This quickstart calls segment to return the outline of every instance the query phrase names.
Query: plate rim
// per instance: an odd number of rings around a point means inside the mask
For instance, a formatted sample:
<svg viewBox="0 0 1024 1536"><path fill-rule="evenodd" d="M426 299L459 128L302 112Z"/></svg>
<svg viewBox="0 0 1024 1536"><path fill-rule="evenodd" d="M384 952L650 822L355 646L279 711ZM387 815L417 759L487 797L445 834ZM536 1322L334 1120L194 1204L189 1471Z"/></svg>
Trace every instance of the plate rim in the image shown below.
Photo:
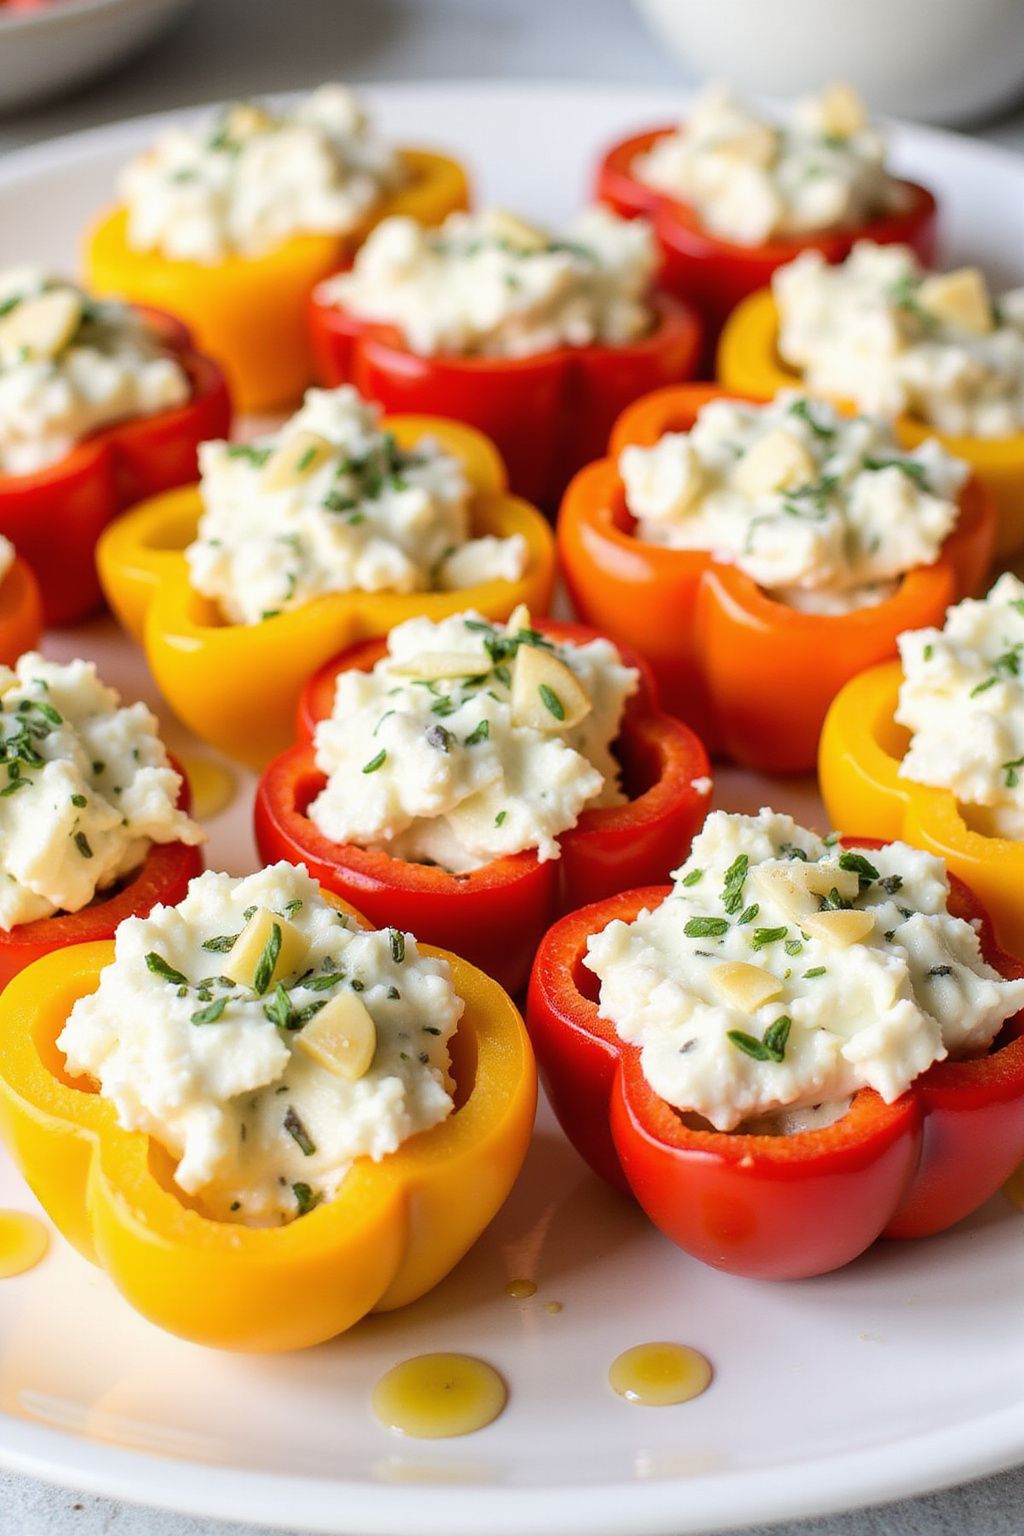
<svg viewBox="0 0 1024 1536"><path fill-rule="evenodd" d="M520 1536L525 1526L538 1536L671 1536L853 1510L938 1490L1000 1471L1024 1461L1024 1396L1015 1404L890 1443L826 1454L801 1464L795 1478L791 1465L633 1481L529 1487L504 1481L474 1486L387 1483L270 1472L144 1451L100 1441L0 1409L0 1469L136 1504L227 1521L294 1530L297 1518L305 1530L340 1536L477 1536L484 1518L492 1536ZM469 78L360 82L359 93L386 104L448 96L558 100L588 98L631 113L641 97L650 116L682 108L693 93L690 87L646 89L637 83ZM115 120L11 150L0 160L0 195L57 166L87 160L164 124L216 110L216 100ZM954 131L888 119L899 156L951 154L995 165L1024 184L1024 162L1016 151ZM100 9L117 0L77 0L74 10ZM269 100L287 100L298 91L263 93Z"/></svg>

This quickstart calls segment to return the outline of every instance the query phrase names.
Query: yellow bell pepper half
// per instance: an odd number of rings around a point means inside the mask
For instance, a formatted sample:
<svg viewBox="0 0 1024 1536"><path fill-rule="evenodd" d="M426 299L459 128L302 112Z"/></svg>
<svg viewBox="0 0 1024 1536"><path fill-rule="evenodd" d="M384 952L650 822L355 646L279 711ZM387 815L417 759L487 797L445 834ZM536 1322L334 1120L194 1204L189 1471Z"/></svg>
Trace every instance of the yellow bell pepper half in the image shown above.
<svg viewBox="0 0 1024 1536"><path fill-rule="evenodd" d="M451 956L454 986L467 1005L451 1048L456 1110L444 1123L411 1138L381 1161L357 1160L334 1198L281 1228L251 1228L210 1219L174 1187L170 1156L147 1135L120 1128L112 1103L67 1074L56 1041L76 999L97 989L101 969L113 960L112 942L78 945L46 956L18 976L0 996L0 1129L21 1171L56 1226L84 1256L104 1269L130 1304L152 1323L193 1342L223 1349L269 1352L309 1347L342 1333L370 1312L390 1310L414 1301L438 1284L481 1234L506 1199L525 1158L534 1120L537 1088L533 1052L518 1011L499 985L462 960Z"/></svg>
<svg viewBox="0 0 1024 1536"><path fill-rule="evenodd" d="M904 414L895 420L895 432L904 449L912 449L929 437L935 437L949 453L967 462L985 486L998 512L998 525L995 554L1000 559L1024 549L1024 433L994 439L943 435L916 418ZM782 389L802 388L801 376L782 362L778 353L778 313L772 293L766 289L754 294L735 309L723 328L717 353L717 378L727 390L769 398Z"/></svg>
<svg viewBox="0 0 1024 1536"><path fill-rule="evenodd" d="M352 643L383 636L404 620L421 615L437 620L472 607L491 619L505 619L520 602L540 616L551 601L555 569L554 541L549 525L535 508L506 492L504 466L491 442L473 429L441 418L398 416L384 419L401 446L410 447L428 435L462 461L475 492L472 514L473 534L522 535L528 544L527 569L518 581L497 580L452 592L330 594L252 626L223 622L214 603L192 590L183 551L194 537L202 507L197 487L170 492L138 505L108 527L97 547L97 563L106 598L125 628L142 642L160 690L179 717L199 736L238 760L260 767L293 741L296 704L303 684L318 667Z"/></svg>
<svg viewBox="0 0 1024 1536"><path fill-rule="evenodd" d="M294 237L266 255L250 258L232 255L213 265L170 259L158 252L133 250L126 238L127 213L121 205L105 213L87 234L83 264L88 287L99 296L118 297L174 314L188 325L199 348L215 358L225 370L237 410L254 412L285 409L296 403L312 376L307 307L314 285L346 265L371 229L388 215L406 215L429 227L440 223L451 212L468 206L468 182L462 167L454 160L421 150L402 150L408 181L374 208L373 215L345 237L312 234Z"/></svg>
<svg viewBox="0 0 1024 1536"><path fill-rule="evenodd" d="M1024 959L1024 844L980 833L967 826L952 792L918 784L899 776L899 767L908 745L908 733L894 721L902 675L898 661L869 669L847 684L835 699L826 718L819 749L819 783L830 822L845 833L889 840L899 839L943 858L952 872L967 883L991 915L999 944L1008 952Z"/></svg>

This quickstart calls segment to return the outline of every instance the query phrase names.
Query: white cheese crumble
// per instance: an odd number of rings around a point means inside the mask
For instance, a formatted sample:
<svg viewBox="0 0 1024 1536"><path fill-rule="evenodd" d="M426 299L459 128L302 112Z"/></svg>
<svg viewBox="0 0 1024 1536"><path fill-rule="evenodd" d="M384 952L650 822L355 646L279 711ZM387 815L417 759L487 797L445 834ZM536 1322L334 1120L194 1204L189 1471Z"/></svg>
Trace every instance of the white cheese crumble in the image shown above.
<svg viewBox="0 0 1024 1536"><path fill-rule="evenodd" d="M627 699L638 689L638 672L623 665L615 647L605 639L555 645L531 628L529 614L520 607L506 625L493 626L475 613L456 615L436 624L424 618L411 619L390 632L387 655L370 671L348 669L339 673L332 716L318 723L315 734L316 763L328 782L307 810L313 822L334 842L382 849L393 856L462 872L526 849L536 849L541 861L559 857L558 835L574 825L585 808L622 802L618 766L611 752Z"/></svg>
<svg viewBox="0 0 1024 1536"><path fill-rule="evenodd" d="M255 258L302 234L343 235L353 230L404 177L400 156L373 135L359 101L349 89L328 83L281 112L244 102L225 109L212 124L199 127L172 126L123 170L118 189L127 210L127 240L132 249L158 252L170 259L216 264L234 253Z"/></svg>
<svg viewBox="0 0 1024 1536"><path fill-rule="evenodd" d="M65 457L87 434L121 419L147 415L179 405L188 399L192 388L183 367L163 347L138 312L120 303L93 300L80 288L31 266L19 266L0 271L0 474L31 474Z"/></svg>
<svg viewBox="0 0 1024 1536"><path fill-rule="evenodd" d="M650 295L658 261L651 227L642 219L626 220L599 206L585 211L562 235L554 235L501 210L451 214L439 229L426 230L409 218L393 217L381 222L358 251L352 269L320 285L318 297L368 321L395 326L415 353L520 357L567 346L622 345L636 340L651 329Z"/></svg>
<svg viewBox="0 0 1024 1536"><path fill-rule="evenodd" d="M849 87L835 86L796 102L789 120L779 124L741 101L726 87L715 83L699 94L685 123L635 159L631 170L637 179L665 195L691 204L707 230L741 245L758 245L774 239L854 227L904 206L905 190L886 170L884 138L867 118L863 103Z"/></svg>
<svg viewBox="0 0 1024 1536"><path fill-rule="evenodd" d="M949 790L970 813L971 824L988 835L1024 840L1024 582L1008 572L1000 577L985 599L966 599L948 610L944 627L907 632L898 638L903 674L895 720L913 733L900 767L900 776L919 783Z"/></svg>
<svg viewBox="0 0 1024 1536"><path fill-rule="evenodd" d="M203 511L195 541L185 550L193 588L216 602L229 622L251 624L331 592L452 590L492 579L518 580L526 568L528 550L524 536L470 538L473 489L460 462L427 437L406 451L380 425L380 410L347 386L333 390L309 390L301 409L279 431L246 444L207 442L199 450Z"/></svg>
<svg viewBox="0 0 1024 1536"><path fill-rule="evenodd" d="M263 1226L289 1220L335 1194L356 1158L383 1159L409 1137L441 1123L452 1111L448 1046L463 1011L446 961L421 955L413 938L393 930L363 931L326 902L305 869L282 862L240 879L210 871L193 880L183 902L119 924L114 961L103 969L97 991L76 1001L58 1042L72 1075L89 1074L115 1107L120 1125L151 1135L176 1159L175 1181L214 1218ZM317 1021L339 998L370 1017L370 1045L359 1076L342 1076L308 1047ZM221 975L234 939L257 914L286 935L290 958L275 969L251 967L242 983Z"/></svg>
<svg viewBox="0 0 1024 1536"><path fill-rule="evenodd" d="M716 812L708 818L666 901L628 923L616 921L591 938L585 964L600 978L599 1011L623 1040L639 1046L643 1074L658 1096L681 1111L696 1114L722 1132L747 1127L764 1116L787 1112L774 1128L783 1132L826 1122L861 1088L872 1087L890 1104L936 1061L985 1052L1005 1021L1024 1006L1024 980L1005 981L982 958L976 929L948 912L949 886L943 861L903 844L848 852L766 808L755 817ZM847 923L863 935L854 940L841 931Z"/></svg>
<svg viewBox="0 0 1024 1536"><path fill-rule="evenodd" d="M863 409L891 416L907 412L947 435L998 438L1024 431L1024 287L993 298L980 271L969 267L945 274L928 274L909 248L859 242L844 263L830 267L818 253L807 252L776 272L772 282L779 313L778 351L785 362L800 371L809 389L855 401Z"/></svg>
<svg viewBox="0 0 1024 1536"><path fill-rule="evenodd" d="M79 659L62 665L33 652L22 655L14 670L0 667L0 928L5 930L59 912L76 912L141 865L153 843L201 843L205 834L177 805L181 782L158 735L158 722L142 702L122 707L117 692L100 682L94 664Z"/></svg>
<svg viewBox="0 0 1024 1536"><path fill-rule="evenodd" d="M874 418L844 416L826 402L812 402L797 392L783 392L765 406L724 399L705 404L690 432L665 434L653 447L628 446L618 459L629 511L637 520L637 537L675 549L705 550L741 569L779 601L808 612L839 613L885 600L908 570L933 563L958 517L957 495L969 469L930 439L911 453L901 451L886 423Z"/></svg>

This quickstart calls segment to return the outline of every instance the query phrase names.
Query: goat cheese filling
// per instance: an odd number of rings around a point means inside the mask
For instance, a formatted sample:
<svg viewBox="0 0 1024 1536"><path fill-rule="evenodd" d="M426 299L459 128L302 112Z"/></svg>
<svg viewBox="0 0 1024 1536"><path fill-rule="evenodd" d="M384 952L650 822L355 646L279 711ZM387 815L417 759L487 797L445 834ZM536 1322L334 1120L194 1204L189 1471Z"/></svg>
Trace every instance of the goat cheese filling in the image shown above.
<svg viewBox="0 0 1024 1536"><path fill-rule="evenodd" d="M808 389L855 401L861 409L891 416L907 413L948 435L997 439L1024 431L1024 287L993 297L980 270L968 267L945 273L928 274L909 248L859 242L844 263L830 267L817 252L806 252L774 275L773 288L779 312L778 350L784 362L801 372Z"/></svg>
<svg viewBox="0 0 1024 1536"><path fill-rule="evenodd" d="M471 538L473 489L460 462L428 438L405 450L381 427L379 410L347 386L333 390L309 390L301 409L279 431L246 444L210 441L199 448L203 511L195 541L185 550L193 588L216 603L229 623L254 624L333 592L452 590L494 579L517 580L527 567L528 550L524 536Z"/></svg>
<svg viewBox="0 0 1024 1536"><path fill-rule="evenodd" d="M868 119L863 102L851 88L837 85L797 101L788 120L779 124L736 98L731 90L717 83L700 92L685 123L633 160L632 174L656 191L692 206L706 229L739 245L755 246L776 239L854 227L904 206L907 191L887 170L884 137Z"/></svg>
<svg viewBox="0 0 1024 1536"><path fill-rule="evenodd" d="M903 677L895 719L911 732L910 744L899 768L902 778L951 791L973 827L987 835L1017 840L1024 839L1024 583L1011 573L1002 575L984 599L966 599L948 610L944 627L908 632L898 638Z"/></svg>
<svg viewBox="0 0 1024 1536"><path fill-rule="evenodd" d="M315 761L328 782L308 808L309 817L331 841L383 850L395 857L463 872L526 849L535 849L541 861L560 857L558 835L575 825L584 808L622 803L619 769L612 752L626 702L638 687L638 671L625 666L612 642L554 643L531 627L529 613L520 607L505 625L494 625L472 612L437 622L415 618L390 631L387 655L370 671L348 669L339 673L332 715L316 726Z"/></svg>
<svg viewBox="0 0 1024 1536"><path fill-rule="evenodd" d="M807 612L842 613L887 599L907 570L933 563L958 518L957 496L969 469L930 439L911 453L902 452L885 423L875 418L843 416L826 402L810 401L799 393L783 392L765 406L715 399L702 408L690 432L665 434L653 447L629 446L620 453L619 464L628 510L636 520L639 539L681 550L701 550L737 566L780 602Z"/></svg>
<svg viewBox="0 0 1024 1536"><path fill-rule="evenodd" d="M142 702L122 707L118 693L101 682L92 663L81 660L58 664L34 652L21 655L15 668L0 667L0 927L4 930L61 912L76 912L140 866L154 843L201 843L205 834L177 805L182 783L159 737L157 720Z"/></svg>
<svg viewBox="0 0 1024 1536"><path fill-rule="evenodd" d="M976 928L948 911L949 886L943 861L899 842L877 849L843 849L835 838L823 838L764 808L756 817L716 812L708 818L666 901L629 922L615 921L590 938L585 964L600 980L599 1011L623 1040L638 1047L644 1077L659 1096L680 1111L698 1116L718 1130L797 1131L837 1119L857 1091L868 1086L892 1103L935 1061L985 1053L1006 1020L1024 1007L1024 980L1005 980L982 958Z"/></svg>
<svg viewBox="0 0 1024 1536"><path fill-rule="evenodd" d="M74 284L53 278L37 267L19 266L0 271L0 473L14 475L32 474L65 457L81 440L99 428L125 418L148 415L180 405L191 397L190 380L178 361L165 350L140 313L121 303L94 300Z"/></svg>
<svg viewBox="0 0 1024 1536"><path fill-rule="evenodd" d="M356 255L352 269L319 285L318 297L368 321L396 327L409 348L419 354L522 357L562 347L629 344L647 333L652 327L651 290L658 262L652 231L644 219L624 220L601 206L587 209L561 236L553 234L502 210L451 214L438 229L427 230L404 216L385 219L374 229Z"/></svg>
<svg viewBox="0 0 1024 1536"><path fill-rule="evenodd" d="M345 235L357 229L387 193L401 184L404 174L400 155L375 137L356 95L339 84L326 84L280 112L252 103L238 103L221 112L211 125L170 127L147 151L127 164L119 180L119 192L127 212L127 241L134 250L158 252L167 258L213 265L234 254L257 258L302 234Z"/></svg>
<svg viewBox="0 0 1024 1536"><path fill-rule="evenodd" d="M113 962L102 970L97 991L76 1001L57 1043L72 1075L89 1075L115 1107L120 1125L152 1136L175 1159L175 1183L213 1219L260 1225L284 1223L335 1195L356 1158L383 1159L409 1137L441 1123L452 1111L448 1046L463 1011L446 961L421 955L413 938L396 930L365 931L327 903L305 869L282 862L241 879L210 871L193 880L183 902L119 924Z"/></svg>

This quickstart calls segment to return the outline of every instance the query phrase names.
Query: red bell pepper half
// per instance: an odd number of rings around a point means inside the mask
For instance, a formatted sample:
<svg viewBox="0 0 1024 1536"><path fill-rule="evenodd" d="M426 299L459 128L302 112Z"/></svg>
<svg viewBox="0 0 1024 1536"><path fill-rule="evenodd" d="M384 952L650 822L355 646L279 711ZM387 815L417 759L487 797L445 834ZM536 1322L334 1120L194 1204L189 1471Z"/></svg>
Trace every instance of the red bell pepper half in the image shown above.
<svg viewBox="0 0 1024 1536"><path fill-rule="evenodd" d="M203 857L199 848L179 842L152 845L139 869L109 893L100 892L91 904L75 913L62 913L16 926L8 931L0 930L0 990L25 967L52 951L72 945L112 939L120 922L132 916L146 917L157 904L175 905L185 897L190 880L203 871ZM187 812L192 802L188 782L179 764L172 763L182 780L177 805Z"/></svg>
<svg viewBox="0 0 1024 1536"><path fill-rule="evenodd" d="M0 474L0 528L35 573L40 586L47 625L76 623L101 607L103 601L93 554L99 534L117 514L139 501L197 479L197 446L203 441L228 435L231 424L231 407L225 379L216 364L193 350L187 329L171 317L147 309L147 321L186 373L191 383L191 397L181 405L146 416L136 416L100 429L74 447L65 457L31 474Z"/></svg>
<svg viewBox="0 0 1024 1536"><path fill-rule="evenodd" d="M888 1106L872 1089L859 1091L846 1115L826 1128L786 1136L750 1135L702 1129L655 1094L642 1073L638 1049L621 1041L611 1023L597 1016L598 980L583 964L588 938L616 919L628 922L666 898L669 886L628 891L572 913L554 925L540 945L530 982L527 1020L550 1101L566 1134L595 1172L620 1190L631 1191L653 1222L684 1251L721 1270L762 1279L794 1279L822 1274L852 1261L879 1237L912 1238L941 1232L978 1208L997 1191L1024 1156L1024 1014L1008 1021L989 1055L935 1064L896 1101ZM1024 966L996 948L988 918L970 891L951 875L950 912L979 922L983 955L1006 978L1024 975ZM855 839L846 846L879 847L878 840Z"/></svg>
<svg viewBox="0 0 1024 1536"><path fill-rule="evenodd" d="M319 831L305 811L326 781L315 765L312 737L317 721L331 713L337 674L347 668L369 669L386 653L386 642L372 641L349 649L309 680L299 708L299 743L275 759L262 775L255 799L255 831L261 856L268 862L282 859L305 864L324 887L355 903L376 926L392 925L413 932L423 941L454 949L514 992L524 987L539 939L557 914L640 880L662 878L685 859L692 838L704 820L710 797L710 767L702 744L689 728L660 711L648 667L626 651L622 659L642 673L640 691L628 702L616 750L630 799L624 805L584 811L575 827L560 836L561 858L540 863L532 851L501 858L463 875L394 858L385 853L332 842ZM536 627L556 641L583 643L594 638L593 630L541 620Z"/></svg>
<svg viewBox="0 0 1024 1536"><path fill-rule="evenodd" d="M654 224L664 262L660 280L665 288L696 303L715 334L730 311L746 296L769 285L773 273L805 250L819 250L832 264L843 260L857 240L909 244L926 265L934 259L937 233L937 208L934 196L919 184L903 181L907 206L855 228L783 238L752 246L735 243L707 231L693 208L656 190L637 179L632 170L635 159L675 129L663 127L634 135L614 145L600 163L596 178L597 198L625 217L645 216Z"/></svg>
<svg viewBox="0 0 1024 1536"><path fill-rule="evenodd" d="M479 429L496 444L507 467L512 491L550 511L578 468L603 453L613 424L627 404L656 388L693 377L701 353L703 328L695 312L683 301L663 295L654 297L655 324L647 336L624 346L565 347L519 358L490 357L422 356L406 348L396 328L373 324L313 296L310 322L316 374L328 386L351 382L368 398L381 402L387 414L427 414L448 416Z"/></svg>

